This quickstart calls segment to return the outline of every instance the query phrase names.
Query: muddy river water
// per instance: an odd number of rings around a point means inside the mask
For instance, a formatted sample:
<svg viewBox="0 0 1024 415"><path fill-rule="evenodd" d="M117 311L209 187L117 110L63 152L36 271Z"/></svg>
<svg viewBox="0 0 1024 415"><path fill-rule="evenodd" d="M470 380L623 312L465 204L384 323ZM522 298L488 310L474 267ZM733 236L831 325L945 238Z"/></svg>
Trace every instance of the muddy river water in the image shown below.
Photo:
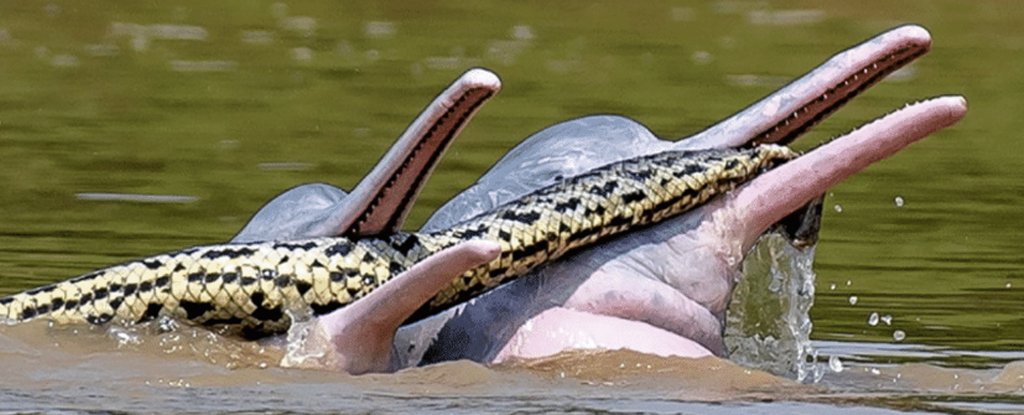
<svg viewBox="0 0 1024 415"><path fill-rule="evenodd" d="M480 113L446 155L411 215L413 229L521 139L551 123L593 113L619 113L635 118L666 138L688 135L762 97L840 50L901 23L927 26L934 38L933 51L845 107L795 146L804 149L915 99L944 94L966 95L971 110L965 120L833 188L828 194L820 243L798 261L813 262L813 303L806 369L805 380L756 347L746 348L730 361L669 359L621 351L579 352L492 367L461 361L365 377L280 367L281 351L185 327L166 334L137 328L50 328L44 323L0 328L0 412L151 412L676 413L1024 413L1024 210L1023 139L1024 9L1012 1L864 1L824 6L812 1L598 2L581 3L244 1L93 2L6 0L0 4L0 275L0 296L122 261L192 245L226 241L267 199L296 184L323 180L350 189L429 100L461 72L477 65L501 74L505 89ZM748 306L744 321L779 319ZM762 272L778 253L764 246Z"/></svg>

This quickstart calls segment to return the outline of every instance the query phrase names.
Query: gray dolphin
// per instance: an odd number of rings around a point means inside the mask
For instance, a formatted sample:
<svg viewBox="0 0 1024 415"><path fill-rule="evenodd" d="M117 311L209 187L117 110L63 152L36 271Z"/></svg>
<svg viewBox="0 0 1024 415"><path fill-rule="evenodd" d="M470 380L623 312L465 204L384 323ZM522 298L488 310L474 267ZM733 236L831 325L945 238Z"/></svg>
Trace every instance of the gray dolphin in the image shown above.
<svg viewBox="0 0 1024 415"><path fill-rule="evenodd" d="M796 213L798 237L814 238L820 211L814 203L829 187L919 139L959 121L966 113L966 101L958 96L933 98L904 107L823 145L682 216L645 229L636 230L560 260L452 310L395 331L415 308L462 271L493 258L495 246L480 242L452 248L426 266L413 269L356 304L322 317L306 328L326 356L322 363L353 372L378 371L454 359L488 362L545 356L576 348L630 349L656 354L694 357L725 354L722 337L724 316L743 258L760 235ZM902 26L838 54L786 86L698 134L676 141L663 141L632 119L615 116L592 116L561 123L534 134L500 160L479 181L437 211L422 230L441 229L557 181L618 160L670 150L739 147L760 143L788 144L852 98L903 65L929 51L930 33L918 26ZM263 207L233 241L246 241L334 235L379 235L398 229L436 160L479 106L501 88L496 76L477 68L465 74L431 104L351 195L324 184L299 186L283 194Z"/></svg>

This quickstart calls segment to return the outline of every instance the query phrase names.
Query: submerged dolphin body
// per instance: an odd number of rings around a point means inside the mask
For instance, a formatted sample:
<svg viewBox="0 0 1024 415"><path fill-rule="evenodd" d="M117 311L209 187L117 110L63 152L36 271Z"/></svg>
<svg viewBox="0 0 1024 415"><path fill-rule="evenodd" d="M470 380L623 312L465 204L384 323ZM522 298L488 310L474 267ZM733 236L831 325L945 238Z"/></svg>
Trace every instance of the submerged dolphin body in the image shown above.
<svg viewBox="0 0 1024 415"><path fill-rule="evenodd" d="M395 330L413 310L463 270L493 258L495 247L484 242L455 247L362 300L312 323L313 342L326 349L328 357L323 363L353 372L376 371L453 359L493 362L522 357L539 357L574 348L626 348L663 355L691 356L724 355L722 320L743 258L759 235L822 195L828 187L919 139L957 122L967 111L963 97L930 99L901 109L822 146L681 217L619 237L553 263L462 306L400 330L396 341ZM701 133L676 142L660 140L641 124L623 117L587 117L559 124L537 133L512 150L479 181L436 212L423 230L441 229L554 182L618 160L670 150L737 147L760 143L789 143L854 96L930 48L929 32L915 25L893 29L837 55L794 82ZM350 195L326 184L295 188L264 206L234 241L337 235L377 235L398 230L418 190L437 159L475 110L501 87L496 77L481 69L468 72L433 102L371 173ZM813 221L820 212L812 211L808 215Z"/></svg>

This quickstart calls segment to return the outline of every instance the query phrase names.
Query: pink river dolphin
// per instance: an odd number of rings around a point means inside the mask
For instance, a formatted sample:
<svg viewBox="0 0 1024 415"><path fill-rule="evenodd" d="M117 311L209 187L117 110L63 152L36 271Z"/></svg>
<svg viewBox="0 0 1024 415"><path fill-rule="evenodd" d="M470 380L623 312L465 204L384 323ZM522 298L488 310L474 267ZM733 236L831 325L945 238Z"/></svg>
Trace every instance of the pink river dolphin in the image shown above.
<svg viewBox="0 0 1024 415"><path fill-rule="evenodd" d="M801 243L814 243L820 218L820 198L829 187L920 139L958 122L966 113L966 100L960 96L941 96L909 104L815 148L688 213L647 228L636 229L551 263L473 300L422 321L409 322L410 315L459 274L496 257L500 248L489 241L470 241L434 255L356 303L293 328L302 331L304 355L316 357L298 364L325 366L355 373L388 371L440 361L466 359L488 363L547 356L571 349L628 349L665 356L697 357L726 354L723 339L724 317L745 256L763 233L780 230ZM555 182L619 160L665 151L741 147L764 143L788 144L861 92L929 50L932 38L924 28L910 25L892 29L836 55L779 90L699 133L674 141L662 140L634 120L617 116L591 116L560 123L532 135L509 152L475 183L438 210L423 227L424 232L445 228ZM354 237L386 234L400 229L419 192L445 150L481 106L501 89L500 79L484 68L467 71L428 106L351 194L326 184L303 185L287 191L264 206L232 241L239 242L338 235Z"/></svg>

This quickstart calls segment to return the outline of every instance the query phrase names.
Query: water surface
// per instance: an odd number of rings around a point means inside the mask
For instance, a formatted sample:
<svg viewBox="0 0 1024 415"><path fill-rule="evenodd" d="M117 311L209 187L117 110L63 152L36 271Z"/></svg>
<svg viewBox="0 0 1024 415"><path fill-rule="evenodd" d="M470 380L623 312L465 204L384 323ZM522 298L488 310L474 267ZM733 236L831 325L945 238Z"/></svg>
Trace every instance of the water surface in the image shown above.
<svg viewBox="0 0 1024 415"><path fill-rule="evenodd" d="M534 366L490 369L462 362L390 376L364 378L275 368L273 357L237 344L242 357L209 359L200 351L166 356L158 338L147 337L150 346L125 346L113 335L2 329L0 409L175 411L240 410L280 412L388 409L395 411L601 411L728 412L735 408L699 403L724 399L765 412L789 413L849 409L1015 412L1022 410L1020 368L1024 330L1022 199L1020 91L1024 88L1024 13L1015 2L869 1L823 7L817 2L775 1L524 3L459 2L425 3L227 1L93 2L8 0L0 4L0 239L0 295L18 291L128 259L187 246L228 240L268 198L301 182L326 181L350 189L433 95L468 67L485 66L501 74L505 87L464 132L435 173L411 217L412 228L525 136L555 122L592 113L623 113L667 137L688 135L741 108L846 47L901 23L926 25L936 39L932 52L839 112L798 145L803 149L915 99L947 93L965 94L972 108L966 120L837 186L829 194L816 263L817 282L812 335L821 360L838 355L846 370L825 375L821 389L772 388L785 382L768 376L723 392L711 382L691 384L709 371L680 361L657 361L668 375L621 373L616 365L647 357L565 356L557 364L607 369L592 376ZM905 379L947 379L930 384Z"/></svg>

